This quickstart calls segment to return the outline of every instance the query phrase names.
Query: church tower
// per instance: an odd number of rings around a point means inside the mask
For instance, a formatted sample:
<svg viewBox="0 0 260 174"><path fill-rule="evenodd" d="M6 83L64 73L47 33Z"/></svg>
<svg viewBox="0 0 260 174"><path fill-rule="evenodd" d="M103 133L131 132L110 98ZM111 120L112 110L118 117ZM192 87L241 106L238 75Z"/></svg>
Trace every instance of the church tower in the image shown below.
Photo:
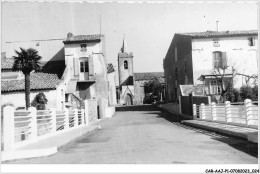
<svg viewBox="0 0 260 174"><path fill-rule="evenodd" d="M119 79L119 83L120 89L123 86L129 85L133 85L133 54L132 52L128 52L127 47L126 40L124 36L122 48L118 54L118 69Z"/></svg>
<svg viewBox="0 0 260 174"><path fill-rule="evenodd" d="M133 105L134 97L134 89L133 70L133 54L132 52L128 52L127 47L126 40L124 36L122 48L118 54L118 67L119 83L120 97L119 104L124 105Z"/></svg>

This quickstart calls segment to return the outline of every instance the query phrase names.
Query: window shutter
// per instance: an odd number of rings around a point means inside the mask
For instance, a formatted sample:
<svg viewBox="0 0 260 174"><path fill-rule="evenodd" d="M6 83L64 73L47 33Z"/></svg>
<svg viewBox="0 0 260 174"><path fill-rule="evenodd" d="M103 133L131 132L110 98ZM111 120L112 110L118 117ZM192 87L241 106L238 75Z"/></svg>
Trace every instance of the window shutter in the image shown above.
<svg viewBox="0 0 260 174"><path fill-rule="evenodd" d="M74 76L78 76L79 74L79 62L78 58L74 58L73 60L74 68Z"/></svg>
<svg viewBox="0 0 260 174"><path fill-rule="evenodd" d="M224 67L227 67L227 61L226 52L222 52L222 64L223 62L222 67L226 68Z"/></svg>
<svg viewBox="0 0 260 174"><path fill-rule="evenodd" d="M88 65L89 73L90 76L94 75L94 69L93 56L89 56L88 61L89 67Z"/></svg>

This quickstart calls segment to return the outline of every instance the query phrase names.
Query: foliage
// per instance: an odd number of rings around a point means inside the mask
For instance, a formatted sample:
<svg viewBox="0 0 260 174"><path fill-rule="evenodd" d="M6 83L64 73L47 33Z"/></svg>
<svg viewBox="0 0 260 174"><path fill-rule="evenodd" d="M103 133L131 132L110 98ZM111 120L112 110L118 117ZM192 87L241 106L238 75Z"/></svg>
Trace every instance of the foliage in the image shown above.
<svg viewBox="0 0 260 174"><path fill-rule="evenodd" d="M30 106L30 73L33 71L38 71L41 69L40 62L41 56L38 55L38 51L32 48L26 49L20 48L21 51L20 52L15 50L16 56L13 56L14 60L15 60L12 69L14 71L22 71L25 76L25 94L26 108L27 110Z"/></svg>
<svg viewBox="0 0 260 174"><path fill-rule="evenodd" d="M224 97L225 97L225 101L235 102L239 102L243 101L240 96L239 92L240 91L234 88L229 88L225 94Z"/></svg>
<svg viewBox="0 0 260 174"><path fill-rule="evenodd" d="M153 93L153 95L157 95L155 96L159 95L160 91L161 93L163 89L163 86L160 82L158 78L159 77L154 77L154 78L149 81L150 82L145 83L144 88L145 86L145 93Z"/></svg>
<svg viewBox="0 0 260 174"><path fill-rule="evenodd" d="M33 102L32 101L32 106L36 107L37 110L44 110L46 109L46 105L48 101L44 93L40 92L42 93L37 94Z"/></svg>
<svg viewBox="0 0 260 174"><path fill-rule="evenodd" d="M253 87L247 86L242 86L240 89L240 95L243 101L246 99L250 99L254 101L257 101L258 99L258 86Z"/></svg>

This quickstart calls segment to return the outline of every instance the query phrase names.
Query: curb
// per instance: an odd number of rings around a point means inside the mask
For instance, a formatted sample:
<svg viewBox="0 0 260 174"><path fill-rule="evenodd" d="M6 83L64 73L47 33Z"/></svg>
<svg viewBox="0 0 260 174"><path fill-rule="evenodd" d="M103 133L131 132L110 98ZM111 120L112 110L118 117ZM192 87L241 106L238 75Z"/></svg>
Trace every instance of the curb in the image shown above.
<svg viewBox="0 0 260 174"><path fill-rule="evenodd" d="M1 153L2 157L1 158L1 162L5 162L10 161L22 159L28 159L32 158L43 157L52 155L56 153L66 146L73 143L77 141L87 134L89 134L100 128L100 125L90 125L89 130L70 140L60 145L47 148L38 149L26 150L7 151L2 151ZM94 124L97 123L96 121Z"/></svg>
<svg viewBox="0 0 260 174"><path fill-rule="evenodd" d="M231 130L227 130L215 127L193 123L192 122L182 121L183 124L197 128L211 131L221 134L230 136L246 140L247 141L255 143L258 143L258 140L255 140L259 138L252 137L255 136L257 137L257 131L256 133L252 132L254 133L245 133L243 132L239 133Z"/></svg>

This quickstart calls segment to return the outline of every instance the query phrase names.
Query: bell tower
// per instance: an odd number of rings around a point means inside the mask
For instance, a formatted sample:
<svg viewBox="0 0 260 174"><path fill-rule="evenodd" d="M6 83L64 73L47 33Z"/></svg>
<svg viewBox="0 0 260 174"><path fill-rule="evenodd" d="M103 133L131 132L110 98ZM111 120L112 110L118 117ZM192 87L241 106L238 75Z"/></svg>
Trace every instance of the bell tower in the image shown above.
<svg viewBox="0 0 260 174"><path fill-rule="evenodd" d="M133 54L132 52L128 52L127 47L125 36L124 36L122 48L121 48L119 53L118 54L118 68L119 80L119 84L120 88L123 86L135 85L133 83Z"/></svg>

